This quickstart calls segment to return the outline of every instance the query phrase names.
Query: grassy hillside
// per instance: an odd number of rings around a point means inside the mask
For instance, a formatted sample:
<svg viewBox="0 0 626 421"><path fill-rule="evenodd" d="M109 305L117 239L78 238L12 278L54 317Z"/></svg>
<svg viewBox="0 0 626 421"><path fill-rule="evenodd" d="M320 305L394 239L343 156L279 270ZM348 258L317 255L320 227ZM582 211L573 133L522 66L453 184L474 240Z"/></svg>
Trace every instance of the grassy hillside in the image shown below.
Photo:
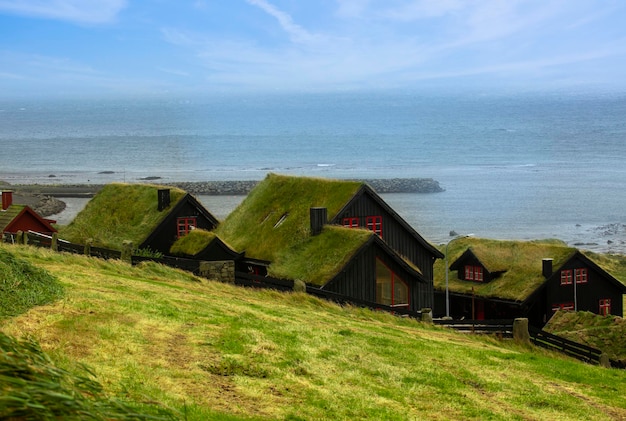
<svg viewBox="0 0 626 421"><path fill-rule="evenodd" d="M550 320L544 329L555 334L577 342L583 343L595 348L600 349L608 354L610 358L617 360L626 361L626 323L623 318L610 315L608 316L602 316L587 312L558 311Z"/></svg>
<svg viewBox="0 0 626 421"><path fill-rule="evenodd" d="M253 290L197 279L187 274L151 264L136 267L20 246L10 246L12 252L55 275L65 287L65 296L58 302L33 309L27 313L4 321L0 330L14 336L32 335L62 368L84 363L90 366L109 395L139 402L159 402L177 411L180 417L192 420L213 419L434 419L523 419L626 419L626 372L587 365L541 350L486 338L475 338L382 313L352 308L343 308L305 295Z"/></svg>

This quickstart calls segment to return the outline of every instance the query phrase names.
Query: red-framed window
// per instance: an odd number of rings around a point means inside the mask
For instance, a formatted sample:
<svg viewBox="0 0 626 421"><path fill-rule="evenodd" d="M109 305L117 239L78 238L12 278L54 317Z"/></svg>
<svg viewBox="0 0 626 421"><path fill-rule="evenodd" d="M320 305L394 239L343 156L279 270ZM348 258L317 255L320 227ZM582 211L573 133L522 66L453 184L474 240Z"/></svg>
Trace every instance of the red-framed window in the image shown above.
<svg viewBox="0 0 626 421"><path fill-rule="evenodd" d="M394 307L409 307L409 286L396 274L384 264L378 257L376 260L376 301L377 303Z"/></svg>
<svg viewBox="0 0 626 421"><path fill-rule="evenodd" d="M177 236L178 238L182 237L187 234L192 230L196 228L197 224L197 217L178 217L177 220Z"/></svg>
<svg viewBox="0 0 626 421"><path fill-rule="evenodd" d="M483 268L480 266L466 265L465 268L465 280L470 280L479 282L483 282Z"/></svg>
<svg viewBox="0 0 626 421"><path fill-rule="evenodd" d="M375 233L382 237L383 233L382 216L367 216L366 219L366 227Z"/></svg>
<svg viewBox="0 0 626 421"><path fill-rule="evenodd" d="M357 217L346 217L348 218L343 218L342 223L343 226L349 228L358 228L359 226L359 218Z"/></svg>
<svg viewBox="0 0 626 421"><path fill-rule="evenodd" d="M560 285L571 285L573 281L573 279L572 270L562 270L560 274Z"/></svg>
<svg viewBox="0 0 626 421"><path fill-rule="evenodd" d="M572 302L567 302L565 303L556 303L552 305L552 311L555 312L558 310L574 310L574 303Z"/></svg>
<svg viewBox="0 0 626 421"><path fill-rule="evenodd" d="M602 315L606 316L611 314L611 299L600 299L599 302L599 314Z"/></svg>
<svg viewBox="0 0 626 421"><path fill-rule="evenodd" d="M581 284L589 282L588 281L588 277L587 275L588 273L586 268L581 268L579 269L575 269L574 274L575 272L575 280L577 284Z"/></svg>

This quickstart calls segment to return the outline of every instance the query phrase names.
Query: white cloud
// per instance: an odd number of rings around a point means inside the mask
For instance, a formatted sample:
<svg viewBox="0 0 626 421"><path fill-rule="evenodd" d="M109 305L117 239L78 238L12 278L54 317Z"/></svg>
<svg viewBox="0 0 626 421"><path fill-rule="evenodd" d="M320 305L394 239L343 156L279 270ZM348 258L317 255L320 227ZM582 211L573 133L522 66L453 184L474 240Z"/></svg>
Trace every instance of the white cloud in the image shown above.
<svg viewBox="0 0 626 421"><path fill-rule="evenodd" d="M113 21L121 10L125 8L126 4L126 0L0 0L0 12L10 13L25 16L67 21L85 24L100 24Z"/></svg>
<svg viewBox="0 0 626 421"><path fill-rule="evenodd" d="M248 3L261 9L276 19L282 28L289 36L293 42L307 42L313 40L315 37L299 25L295 23L290 15L280 10L276 7L265 0L247 0Z"/></svg>

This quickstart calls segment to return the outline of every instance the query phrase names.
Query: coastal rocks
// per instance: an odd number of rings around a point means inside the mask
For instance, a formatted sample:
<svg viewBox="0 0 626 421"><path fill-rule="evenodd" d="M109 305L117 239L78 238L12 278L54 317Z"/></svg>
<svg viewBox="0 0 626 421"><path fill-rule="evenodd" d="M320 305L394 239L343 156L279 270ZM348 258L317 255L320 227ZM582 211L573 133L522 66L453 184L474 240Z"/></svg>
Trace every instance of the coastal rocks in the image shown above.
<svg viewBox="0 0 626 421"><path fill-rule="evenodd" d="M13 198L13 202L18 205L27 205L40 215L44 217L60 213L64 210L66 206L65 202L51 196L34 194L21 193L19 194L14 194Z"/></svg>
<svg viewBox="0 0 626 421"><path fill-rule="evenodd" d="M187 182L167 183L169 185L180 188L192 194L199 195L247 195L259 182L249 180L247 181L217 181L195 182Z"/></svg>
<svg viewBox="0 0 626 421"><path fill-rule="evenodd" d="M44 217L57 214L63 211L66 207L66 203L56 198L49 196L40 196L38 202L33 209L39 214Z"/></svg>
<svg viewBox="0 0 626 421"><path fill-rule="evenodd" d="M445 191L437 181L431 178L396 178L392 179L376 179L354 180L352 181L361 181L367 183L379 194L392 193L433 193ZM258 181L248 180L244 181L218 181L196 182L188 182L168 183L168 184L182 189L190 193L198 195L247 195L258 183Z"/></svg>
<svg viewBox="0 0 626 421"><path fill-rule="evenodd" d="M376 179L358 180L368 183L378 194L391 193L432 193L443 192L444 190L437 181L431 178L394 178L392 179Z"/></svg>

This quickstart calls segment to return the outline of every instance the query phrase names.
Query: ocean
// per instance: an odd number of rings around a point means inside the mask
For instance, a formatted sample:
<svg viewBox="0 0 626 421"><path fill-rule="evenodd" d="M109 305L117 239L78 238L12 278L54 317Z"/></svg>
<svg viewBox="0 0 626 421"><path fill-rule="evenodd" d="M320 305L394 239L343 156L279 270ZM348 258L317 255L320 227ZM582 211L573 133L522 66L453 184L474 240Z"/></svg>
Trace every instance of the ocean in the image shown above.
<svg viewBox="0 0 626 421"><path fill-rule="evenodd" d="M223 180L261 180L268 172L344 179L365 178L426 177L436 179L446 191L432 194L386 194L382 197L425 238L436 245L450 241L450 233L500 239L530 239L557 238L584 249L626 253L626 93L529 93L525 94L385 92L348 93L238 94L197 97L171 97L44 100L0 100L0 179L9 183L97 184L115 181L139 182L146 177L160 177L156 182ZM219 218L223 218L241 201L241 197L201 197L202 202Z"/></svg>

